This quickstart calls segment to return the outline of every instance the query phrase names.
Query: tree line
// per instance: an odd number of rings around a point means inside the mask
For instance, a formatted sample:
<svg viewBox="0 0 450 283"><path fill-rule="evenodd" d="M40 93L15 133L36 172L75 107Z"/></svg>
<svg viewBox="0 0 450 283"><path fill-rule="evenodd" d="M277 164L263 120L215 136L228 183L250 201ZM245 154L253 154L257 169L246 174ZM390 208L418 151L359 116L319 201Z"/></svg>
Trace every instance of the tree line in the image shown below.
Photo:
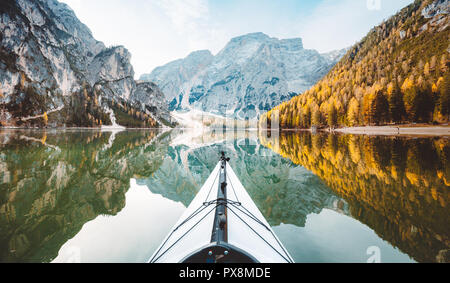
<svg viewBox="0 0 450 283"><path fill-rule="evenodd" d="M438 23L425 19L420 12L432 1L416 1L391 18L372 30L361 42L352 47L339 63L325 77L309 90L287 102L283 103L260 117L260 127L268 128L275 118L274 114L279 113L279 120L281 128L305 128L327 126L331 127L377 125L421 122L422 123L437 123L448 122L450 117L450 79L449 74L450 62L447 51L450 34L450 27L444 25L445 21Z"/></svg>

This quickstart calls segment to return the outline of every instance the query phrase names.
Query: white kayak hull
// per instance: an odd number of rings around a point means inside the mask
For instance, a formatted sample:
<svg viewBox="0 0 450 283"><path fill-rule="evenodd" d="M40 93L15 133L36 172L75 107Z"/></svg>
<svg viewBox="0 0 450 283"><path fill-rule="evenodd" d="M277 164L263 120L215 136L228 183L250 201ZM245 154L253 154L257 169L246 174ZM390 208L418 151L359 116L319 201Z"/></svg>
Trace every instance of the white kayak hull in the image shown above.
<svg viewBox="0 0 450 283"><path fill-rule="evenodd" d="M204 258L208 262L227 262L235 263L242 262L275 263L293 263L292 258L273 231L239 180L228 162L220 161L195 198L150 260L151 263L166 263L203 262ZM217 212L221 205L225 207L226 213L226 219L224 227L217 224ZM221 184L226 178L226 201L219 197Z"/></svg>

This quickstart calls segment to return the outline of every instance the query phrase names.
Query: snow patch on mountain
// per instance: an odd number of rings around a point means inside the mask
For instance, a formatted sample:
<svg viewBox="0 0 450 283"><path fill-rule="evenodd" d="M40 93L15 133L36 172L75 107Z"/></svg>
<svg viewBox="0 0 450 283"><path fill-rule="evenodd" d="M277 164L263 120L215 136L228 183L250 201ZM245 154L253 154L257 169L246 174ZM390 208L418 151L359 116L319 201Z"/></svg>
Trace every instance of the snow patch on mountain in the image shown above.
<svg viewBox="0 0 450 283"><path fill-rule="evenodd" d="M253 33L233 38L215 57L208 51L196 51L184 59L177 60L155 69L152 73L141 76L141 80L154 82L161 88L169 105L169 110L174 111L198 110L203 112L240 119L253 118L277 105L310 88L334 66L347 51L343 50L322 54L314 50L304 49L302 39L298 38L290 39L282 39L272 38L263 33Z"/></svg>

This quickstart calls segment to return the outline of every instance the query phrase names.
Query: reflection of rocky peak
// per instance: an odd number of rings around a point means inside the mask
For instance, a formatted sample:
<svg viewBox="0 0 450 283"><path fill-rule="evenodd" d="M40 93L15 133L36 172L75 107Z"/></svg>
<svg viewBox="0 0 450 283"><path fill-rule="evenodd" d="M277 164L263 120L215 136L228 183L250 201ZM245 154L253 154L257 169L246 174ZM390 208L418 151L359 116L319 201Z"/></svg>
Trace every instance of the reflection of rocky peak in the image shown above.
<svg viewBox="0 0 450 283"><path fill-rule="evenodd" d="M313 174L302 167L296 166L277 155L273 156L270 151L257 145L256 140L243 139L230 144L220 143L192 149L185 146L169 147L168 155L159 169L150 178L138 181L141 185L146 184L153 193L160 194L172 200L182 202L185 206L189 205L218 162L220 152L224 150L231 159L230 163L240 180L271 225L277 225L281 223L292 224L303 227L305 224L307 215L320 212L323 208L329 208L347 214L346 205L337 197Z"/></svg>
<svg viewBox="0 0 450 283"><path fill-rule="evenodd" d="M142 178L149 176L158 169L166 153L168 142L167 135L156 136L156 132L125 132L114 134L99 132L73 132L49 134L38 132L14 132L2 131L0 137L0 223L0 262L48 262L55 258L61 246L80 231L84 224L100 215L115 215L121 211L125 205L125 194L129 188L130 178L137 176Z"/></svg>

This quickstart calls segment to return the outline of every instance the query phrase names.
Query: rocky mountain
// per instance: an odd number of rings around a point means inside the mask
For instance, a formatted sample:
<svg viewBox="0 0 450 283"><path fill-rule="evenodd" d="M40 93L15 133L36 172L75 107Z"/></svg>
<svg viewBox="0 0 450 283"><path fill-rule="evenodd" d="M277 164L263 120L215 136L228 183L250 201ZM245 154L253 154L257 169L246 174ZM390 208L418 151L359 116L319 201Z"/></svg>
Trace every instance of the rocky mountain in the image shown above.
<svg viewBox="0 0 450 283"><path fill-rule="evenodd" d="M282 39L272 38L262 33L255 33L233 38L215 57L208 51L197 51L184 58L155 69L151 74L143 75L140 80L152 81L159 85L165 94L171 110L178 110L195 109L215 114L231 116L242 119L247 118L255 118L259 114L309 88L325 75L344 54L345 50L340 51L329 54L320 54L316 51L304 49L302 39Z"/></svg>
<svg viewBox="0 0 450 283"><path fill-rule="evenodd" d="M165 100L164 94L157 85L151 82L136 81L136 87L131 97L134 101L139 101L145 105L146 109L152 113L152 117L161 125L169 125L175 122L170 114L168 105Z"/></svg>
<svg viewBox="0 0 450 283"><path fill-rule="evenodd" d="M110 124L109 108L114 107L114 113L121 111L123 120L131 121L142 126L153 126L160 124L153 117L165 116L164 120L172 122L166 110L161 110L159 100L153 96L155 92L143 93L134 80L134 71L130 62L131 54L123 46L107 47L101 42L96 40L87 26L80 22L70 7L55 0L5 0L0 3L0 123L4 125L38 125L97 126Z"/></svg>

